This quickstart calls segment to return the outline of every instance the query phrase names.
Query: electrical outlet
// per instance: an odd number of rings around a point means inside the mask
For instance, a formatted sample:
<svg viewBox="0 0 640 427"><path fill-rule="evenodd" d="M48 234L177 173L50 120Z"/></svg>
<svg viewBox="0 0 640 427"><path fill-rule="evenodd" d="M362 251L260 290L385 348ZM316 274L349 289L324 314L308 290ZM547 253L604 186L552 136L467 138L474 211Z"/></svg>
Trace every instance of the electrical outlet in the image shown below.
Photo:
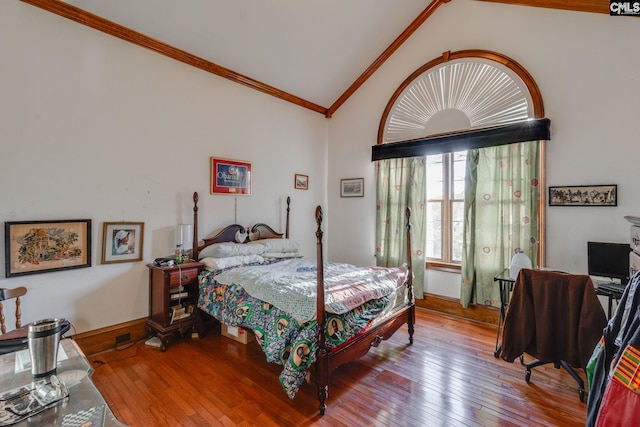
<svg viewBox="0 0 640 427"><path fill-rule="evenodd" d="M115 337L115 343L116 345L127 341L130 341L131 337L130 338L130 333L125 333L127 334L120 335Z"/></svg>

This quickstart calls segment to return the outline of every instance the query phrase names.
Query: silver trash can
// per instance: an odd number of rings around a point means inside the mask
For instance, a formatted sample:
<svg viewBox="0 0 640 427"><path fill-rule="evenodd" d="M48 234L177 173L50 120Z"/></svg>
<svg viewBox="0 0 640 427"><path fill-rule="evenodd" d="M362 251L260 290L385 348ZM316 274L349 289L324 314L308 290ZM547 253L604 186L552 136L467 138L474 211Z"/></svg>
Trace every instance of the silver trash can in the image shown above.
<svg viewBox="0 0 640 427"><path fill-rule="evenodd" d="M56 372L58 349L62 327L59 318L41 320L31 323L28 328L28 346L31 359L31 371L33 377L42 377L50 375Z"/></svg>

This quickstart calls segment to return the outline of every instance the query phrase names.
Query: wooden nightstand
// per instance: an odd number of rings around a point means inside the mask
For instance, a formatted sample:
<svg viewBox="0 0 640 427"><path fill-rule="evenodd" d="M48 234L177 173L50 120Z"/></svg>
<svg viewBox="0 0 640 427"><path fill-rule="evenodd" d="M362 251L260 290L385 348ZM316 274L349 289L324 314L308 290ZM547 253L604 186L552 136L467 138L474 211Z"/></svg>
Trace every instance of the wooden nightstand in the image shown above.
<svg viewBox="0 0 640 427"><path fill-rule="evenodd" d="M161 340L161 351L165 351L170 340L177 335L184 336L186 332L202 334L201 320L197 308L199 291L198 286L198 275L204 264L197 262L187 262L172 266L160 266L153 264L148 264L149 272L149 318L147 322L147 329Z"/></svg>

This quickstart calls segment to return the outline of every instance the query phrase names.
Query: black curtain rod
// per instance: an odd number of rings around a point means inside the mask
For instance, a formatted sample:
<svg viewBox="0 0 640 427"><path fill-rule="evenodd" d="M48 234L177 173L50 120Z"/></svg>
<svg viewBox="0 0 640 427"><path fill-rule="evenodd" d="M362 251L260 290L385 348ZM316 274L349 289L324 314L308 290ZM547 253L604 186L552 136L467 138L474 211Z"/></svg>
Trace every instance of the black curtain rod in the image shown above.
<svg viewBox="0 0 640 427"><path fill-rule="evenodd" d="M379 144L372 147L372 161L396 158L419 157L429 155L454 152L521 142L541 140L550 140L550 118L541 118L510 124L501 125L488 128L458 132L394 143Z"/></svg>

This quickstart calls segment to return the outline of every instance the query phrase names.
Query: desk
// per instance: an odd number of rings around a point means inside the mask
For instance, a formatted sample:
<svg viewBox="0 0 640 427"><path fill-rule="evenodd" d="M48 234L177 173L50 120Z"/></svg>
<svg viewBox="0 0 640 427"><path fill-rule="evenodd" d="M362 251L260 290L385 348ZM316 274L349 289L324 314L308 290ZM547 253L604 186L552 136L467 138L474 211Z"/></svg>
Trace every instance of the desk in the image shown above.
<svg viewBox="0 0 640 427"><path fill-rule="evenodd" d="M499 342L501 329L503 324L510 297L510 292L512 291L515 280L510 278L510 269L506 267L502 272L495 276L493 280L499 284L500 292L500 306L495 350L494 355L495 358L499 358L501 346Z"/></svg>
<svg viewBox="0 0 640 427"><path fill-rule="evenodd" d="M608 319L611 319L612 315L612 304L614 299L617 303L622 296L623 292L621 291L617 291L610 289L606 289L596 286L596 294L602 296L608 297Z"/></svg>
<svg viewBox="0 0 640 427"><path fill-rule="evenodd" d="M90 378L93 372L91 365L75 342L70 339L63 339L60 343L56 376L67 388L69 397L33 416L19 422L14 426L71 426L90 425L94 427L107 426L125 426L116 419L100 393L93 383ZM23 387L32 388L33 380L29 365L23 370L20 362L27 351L26 358L30 362L27 350L0 355L0 394ZM0 418L4 411L0 408Z"/></svg>

